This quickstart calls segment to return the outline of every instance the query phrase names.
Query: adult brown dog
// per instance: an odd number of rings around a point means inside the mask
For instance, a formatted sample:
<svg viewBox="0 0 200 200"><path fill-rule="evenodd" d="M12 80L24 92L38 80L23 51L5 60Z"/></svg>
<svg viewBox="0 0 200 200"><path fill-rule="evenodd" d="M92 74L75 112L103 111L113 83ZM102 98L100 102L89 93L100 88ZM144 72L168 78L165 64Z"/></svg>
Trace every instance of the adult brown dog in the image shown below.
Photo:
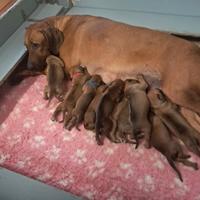
<svg viewBox="0 0 200 200"><path fill-rule="evenodd" d="M51 17L32 25L27 28L25 36L25 44L29 52L28 65L29 69L43 70L45 65L45 59L49 54L59 55L65 64L66 72L70 68L81 64L87 66L90 73L100 74L106 82L106 77L110 79L121 78L129 78L134 76L135 74L142 73L149 76L151 80L154 78L160 81L160 85L164 92L171 98L173 102L192 110L200 115L200 86L199 82L200 70L200 48L194 44L190 42L165 33L144 28L132 26L99 17L87 16L67 16Z"/></svg>

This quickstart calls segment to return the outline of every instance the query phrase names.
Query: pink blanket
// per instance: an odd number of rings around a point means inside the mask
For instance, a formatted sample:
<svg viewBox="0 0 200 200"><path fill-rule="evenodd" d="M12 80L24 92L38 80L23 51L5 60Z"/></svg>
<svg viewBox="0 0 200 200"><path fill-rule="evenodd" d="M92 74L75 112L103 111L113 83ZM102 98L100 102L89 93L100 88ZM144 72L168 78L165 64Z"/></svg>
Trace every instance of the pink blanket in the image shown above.
<svg viewBox="0 0 200 200"><path fill-rule="evenodd" d="M129 144L114 144L106 140L103 146L98 146L95 141L93 132L87 131L81 126L81 133L74 129L70 132L63 129L62 124L50 121L51 114L58 102L54 99L49 107L46 107L47 102L43 100L42 95L43 90L46 80L41 76L36 78L29 78L25 80L17 86L13 87L9 86L4 86L0 88L0 165L6 168L33 178L80 196L86 199L127 200L131 199L152 200L159 200L163 199L176 200L200 200L200 189L199 185L200 177L200 172L184 166L180 164L178 166L182 173L184 182L180 182L175 173L171 168L164 157L154 149L147 150L141 146L136 150ZM192 161L196 161L200 164L200 159L193 155Z"/></svg>

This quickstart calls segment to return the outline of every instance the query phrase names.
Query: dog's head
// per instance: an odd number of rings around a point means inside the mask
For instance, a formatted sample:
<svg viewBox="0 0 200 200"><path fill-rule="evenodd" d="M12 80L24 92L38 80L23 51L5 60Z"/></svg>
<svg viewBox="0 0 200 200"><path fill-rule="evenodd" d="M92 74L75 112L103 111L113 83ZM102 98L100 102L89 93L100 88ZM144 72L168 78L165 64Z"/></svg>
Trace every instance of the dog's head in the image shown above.
<svg viewBox="0 0 200 200"><path fill-rule="evenodd" d="M59 53L59 48L63 42L64 38L63 33L52 25L46 22L41 21L34 24L30 26L26 29L25 37L25 41L24 42L29 54L28 59L28 63L27 65L28 69L33 70L40 71L44 70L44 69L46 65L46 60L47 56L52 55L58 55Z"/></svg>

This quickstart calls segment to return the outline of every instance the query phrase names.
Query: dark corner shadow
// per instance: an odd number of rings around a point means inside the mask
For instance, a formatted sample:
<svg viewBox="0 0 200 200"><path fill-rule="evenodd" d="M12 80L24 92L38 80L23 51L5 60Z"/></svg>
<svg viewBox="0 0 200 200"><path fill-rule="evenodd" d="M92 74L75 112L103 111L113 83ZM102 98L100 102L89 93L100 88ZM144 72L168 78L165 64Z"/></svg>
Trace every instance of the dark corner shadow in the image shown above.
<svg viewBox="0 0 200 200"><path fill-rule="evenodd" d="M20 71L24 69L24 66L26 66L27 60L27 56L25 56L25 58L20 62L12 73L0 87L0 125L4 122L12 111L19 100L23 95L29 89L32 84L36 81L37 77L28 77L24 78L27 82L28 83L23 86L23 89L18 90L18 92L14 95L17 95L13 99L11 103L9 101L9 106L5 109L7 109L6 112L2 112L3 107L6 103L6 96L13 93L14 90L18 89L19 86L20 88L20 84L23 84L23 80L21 79L16 82L16 76Z"/></svg>
<svg viewBox="0 0 200 200"><path fill-rule="evenodd" d="M13 91L17 89L20 84L15 86L13 86L9 85L6 81L1 87L0 85L0 112L1 112L0 116L0 125L5 121L14 108L17 103L23 95L36 80L36 77L29 77L27 81L27 85L26 83L24 87L23 85L23 89L17 90L20 92L16 93L16 94L11 103L10 102L8 107L6 107L6 112L2 112L1 111L2 106L6 104L6 96L13 93Z"/></svg>

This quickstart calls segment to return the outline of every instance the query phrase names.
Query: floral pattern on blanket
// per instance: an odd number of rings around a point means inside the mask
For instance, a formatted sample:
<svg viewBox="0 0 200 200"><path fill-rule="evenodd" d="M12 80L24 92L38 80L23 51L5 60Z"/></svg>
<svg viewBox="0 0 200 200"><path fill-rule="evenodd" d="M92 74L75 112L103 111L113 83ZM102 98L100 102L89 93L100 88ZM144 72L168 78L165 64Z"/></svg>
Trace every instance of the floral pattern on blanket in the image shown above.
<svg viewBox="0 0 200 200"><path fill-rule="evenodd" d="M133 145L123 144L114 144L105 139L103 147L96 144L93 132L85 130L82 126L80 132L75 129L68 131L63 129L62 124L50 121L51 115L58 101L54 99L48 108L47 103L42 97L43 90L46 79L42 76L39 77L28 78L18 85L13 87L5 85L0 88L0 166L4 167L67 191L85 198L86 199L103 199L110 200L145 199L151 200L164 199L200 200L200 190L199 186L200 172L180 165L178 166L182 173L185 182L180 182L175 173L171 168L164 157L153 149L147 150L142 145L136 150ZM199 163L199 159L193 155L193 160Z"/></svg>

